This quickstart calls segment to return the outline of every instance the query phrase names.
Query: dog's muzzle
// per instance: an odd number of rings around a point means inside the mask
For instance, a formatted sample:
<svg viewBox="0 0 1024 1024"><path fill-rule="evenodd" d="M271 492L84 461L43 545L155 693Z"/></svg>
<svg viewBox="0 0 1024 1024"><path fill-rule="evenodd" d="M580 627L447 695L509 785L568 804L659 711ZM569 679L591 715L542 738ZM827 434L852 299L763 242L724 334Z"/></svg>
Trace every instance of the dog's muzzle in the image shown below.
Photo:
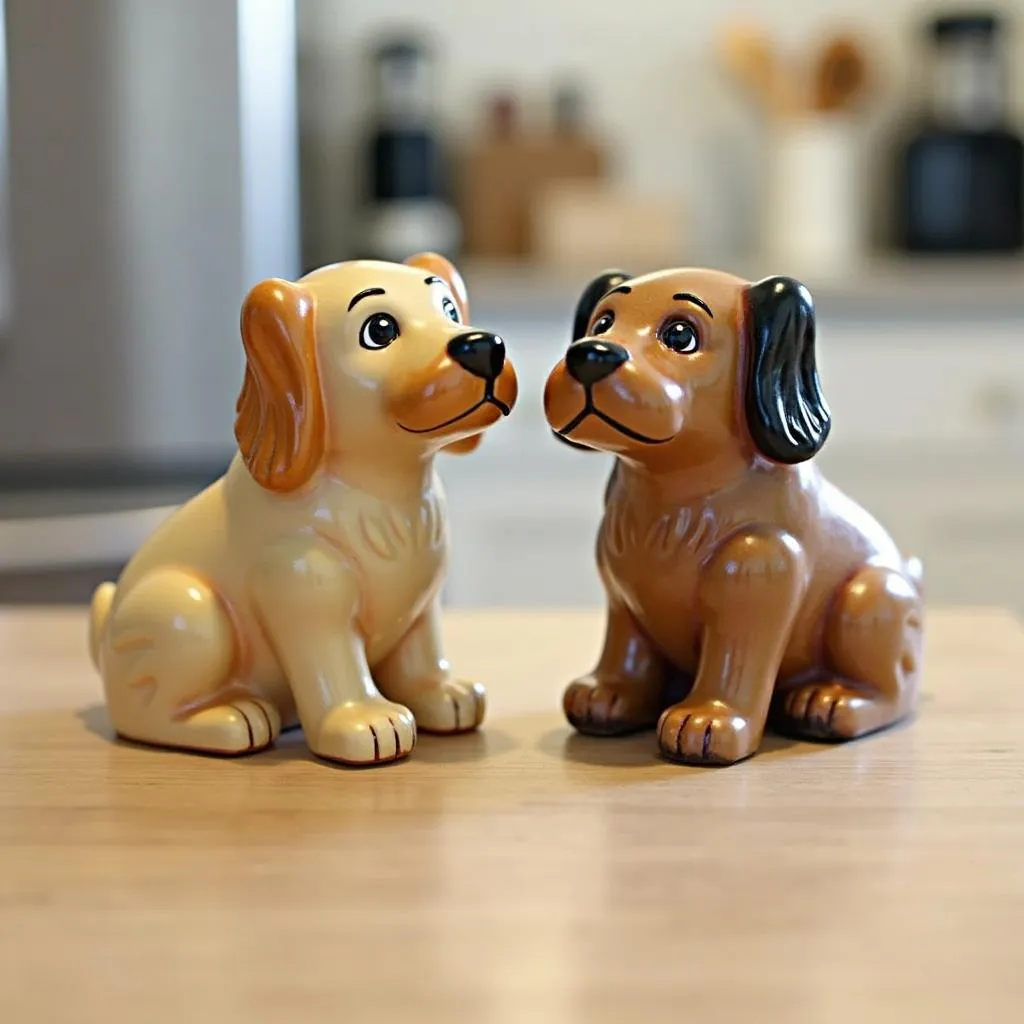
<svg viewBox="0 0 1024 1024"><path fill-rule="evenodd" d="M672 437L658 438L647 436L627 426L597 407L592 390L593 385L608 377L629 360L629 353L624 347L613 342L607 342L588 338L572 343L568 349L564 358L567 374L583 387L585 398L583 407L575 417L563 426L552 430L557 438L573 447L590 450L588 446L573 441L569 436L575 430L589 417L594 417L624 436L643 444L654 445L667 443Z"/></svg>

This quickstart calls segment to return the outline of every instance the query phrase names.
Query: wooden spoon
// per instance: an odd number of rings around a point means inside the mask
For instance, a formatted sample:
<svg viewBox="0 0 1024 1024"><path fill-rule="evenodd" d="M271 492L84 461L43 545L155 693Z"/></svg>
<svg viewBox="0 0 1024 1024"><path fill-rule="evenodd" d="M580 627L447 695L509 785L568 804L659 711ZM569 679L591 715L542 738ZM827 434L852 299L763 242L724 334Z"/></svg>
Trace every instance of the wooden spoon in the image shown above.
<svg viewBox="0 0 1024 1024"><path fill-rule="evenodd" d="M767 107L768 111L777 116L784 116L794 111L795 103L791 81L787 79L783 66L767 35L754 25L741 22L734 22L726 26L719 36L718 47L722 62L735 79L748 91L757 102Z"/></svg>
<svg viewBox="0 0 1024 1024"><path fill-rule="evenodd" d="M816 62L813 101L814 110L825 112L835 112L852 108L863 95L867 84L867 61L862 46L851 38L836 37L823 47Z"/></svg>

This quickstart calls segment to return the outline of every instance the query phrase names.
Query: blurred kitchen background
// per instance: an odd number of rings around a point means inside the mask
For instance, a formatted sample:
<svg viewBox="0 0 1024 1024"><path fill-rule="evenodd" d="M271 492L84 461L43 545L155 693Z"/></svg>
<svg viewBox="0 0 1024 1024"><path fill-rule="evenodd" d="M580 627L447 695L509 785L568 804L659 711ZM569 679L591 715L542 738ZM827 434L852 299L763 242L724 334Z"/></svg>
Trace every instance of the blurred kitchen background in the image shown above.
<svg viewBox="0 0 1024 1024"><path fill-rule="evenodd" d="M634 273L672 264L714 265L754 278L775 272L802 277L817 298L823 382L835 420L821 466L888 525L907 551L922 555L932 603L1024 604L1024 4L943 6L911 0L718 0L480 0L4 0L0 175L0 601L84 601L171 509L220 473L233 452L232 417L243 365L237 325L240 301L254 281L356 256L400 257L431 247L455 257L467 279L475 323L503 334L521 376L521 404L471 458L443 458L455 548L446 600L457 605L584 605L601 599L592 556L607 459L570 450L549 438L539 402L544 378L566 344L576 295L594 272L613 264Z"/></svg>

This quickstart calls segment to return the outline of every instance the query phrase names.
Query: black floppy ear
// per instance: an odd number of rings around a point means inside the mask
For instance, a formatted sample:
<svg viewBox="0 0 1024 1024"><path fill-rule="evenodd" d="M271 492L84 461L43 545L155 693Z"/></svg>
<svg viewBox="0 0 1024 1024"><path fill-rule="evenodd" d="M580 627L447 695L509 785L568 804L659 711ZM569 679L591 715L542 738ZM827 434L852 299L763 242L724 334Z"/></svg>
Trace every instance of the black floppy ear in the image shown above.
<svg viewBox="0 0 1024 1024"><path fill-rule="evenodd" d="M575 312L573 324L572 341L576 341L585 336L591 318L600 299L611 289L620 285L629 279L631 275L618 270L610 270L602 273L593 279L585 288L578 302Z"/></svg>
<svg viewBox="0 0 1024 1024"><path fill-rule="evenodd" d="M746 316L749 347L745 401L748 428L755 445L765 456L779 463L794 464L808 460L822 448L828 436L831 424L830 413L822 392L815 356L816 325L813 301L809 292L800 282L784 277L771 277L750 286L746 293Z"/></svg>

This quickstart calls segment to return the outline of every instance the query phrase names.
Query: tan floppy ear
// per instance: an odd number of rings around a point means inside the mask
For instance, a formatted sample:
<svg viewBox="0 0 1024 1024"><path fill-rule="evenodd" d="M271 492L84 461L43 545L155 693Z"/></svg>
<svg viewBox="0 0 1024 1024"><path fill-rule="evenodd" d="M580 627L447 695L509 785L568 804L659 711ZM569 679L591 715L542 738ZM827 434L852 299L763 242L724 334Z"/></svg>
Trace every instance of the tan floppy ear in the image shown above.
<svg viewBox="0 0 1024 1024"><path fill-rule="evenodd" d="M460 318L463 323L469 324L469 304L468 295L465 284L461 275L455 266L445 257L433 252L423 252L405 259L406 264L426 271L428 275L438 276L448 285L459 308Z"/></svg>
<svg viewBox="0 0 1024 1024"><path fill-rule="evenodd" d="M483 438L483 431L454 442L443 447L441 451L452 454L468 454L476 450L479 446Z"/></svg>
<svg viewBox="0 0 1024 1024"><path fill-rule="evenodd" d="M315 352L315 299L306 289L284 280L270 278L254 286L245 299L241 314L241 333L247 359L244 380L236 408L235 434L243 460L254 479L265 488L279 493L295 490L311 478L323 458L325 443L325 419Z"/></svg>

